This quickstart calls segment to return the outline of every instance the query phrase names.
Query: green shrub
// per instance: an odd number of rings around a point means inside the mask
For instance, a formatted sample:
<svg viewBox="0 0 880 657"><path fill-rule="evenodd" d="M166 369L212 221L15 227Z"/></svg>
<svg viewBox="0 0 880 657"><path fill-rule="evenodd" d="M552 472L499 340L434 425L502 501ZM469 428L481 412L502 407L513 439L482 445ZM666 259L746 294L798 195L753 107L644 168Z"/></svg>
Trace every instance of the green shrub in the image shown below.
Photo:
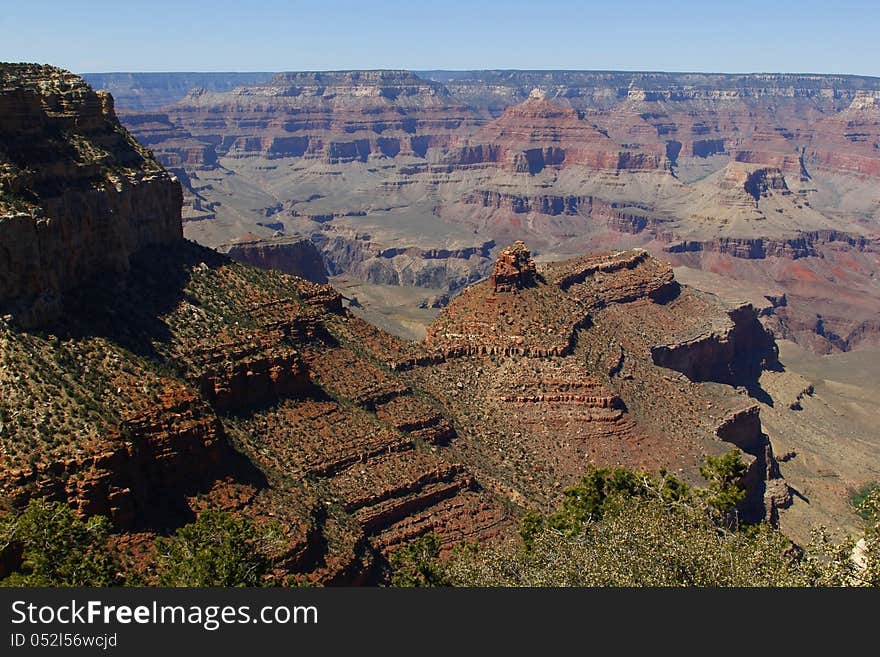
<svg viewBox="0 0 880 657"><path fill-rule="evenodd" d="M869 520L868 507L862 508L872 493L880 490L880 482L868 482L851 492L850 499L852 505L864 520Z"/></svg>
<svg viewBox="0 0 880 657"><path fill-rule="evenodd" d="M209 511L204 513L194 522L178 529L174 537L157 539L158 571L158 584L164 586L191 587L209 586L226 587L261 586L269 568L269 561L256 544L257 534L251 522L220 511Z"/></svg>
<svg viewBox="0 0 880 657"><path fill-rule="evenodd" d="M746 493L742 480L747 470L747 466L742 460L742 453L739 449L735 449L719 457L708 456L705 465L700 468L700 473L709 483L708 489L702 491L707 503L722 514L730 513L745 499Z"/></svg>
<svg viewBox="0 0 880 657"><path fill-rule="evenodd" d="M441 542L435 534L431 533L420 537L400 547L392 553L389 560L392 570L391 585L397 587L427 587L447 585L443 566L439 558Z"/></svg>
<svg viewBox="0 0 880 657"><path fill-rule="evenodd" d="M21 563L18 569L0 583L6 586L37 586L54 587L77 586L107 586L117 583L118 566L112 552L108 549L109 521L102 516L94 516L86 520L79 519L67 504L33 499L21 514L7 518L0 525L0 550L21 551Z"/></svg>
<svg viewBox="0 0 880 657"><path fill-rule="evenodd" d="M439 540L431 535L399 549L392 557L392 584L415 586L651 586L655 587L794 586L849 586L880 585L880 489L870 492L859 509L866 519L865 531L854 553L855 540L832 541L824 531L804 552L782 533L765 522L747 526L729 522L729 513L743 498L741 480L747 469L736 449L725 456L709 458L701 471L708 481L708 488L691 490L685 484L661 471L659 477L623 469L594 468L575 486L565 491L559 510L549 515L527 512L521 522L522 543L511 542L474 549L455 549L446 561L439 559Z"/></svg>
<svg viewBox="0 0 880 657"><path fill-rule="evenodd" d="M811 584L817 579L812 562L798 560L791 550L791 543L784 535L765 524L750 532L731 531L718 526L704 508L692 503L671 504L659 498L619 495L606 505L601 521L586 523L579 533L566 534L550 528L533 537L531 549L524 550L510 544L484 548L477 558L454 558L445 566L444 577L453 586L642 586L662 587L683 586L715 587L720 586L802 586Z"/></svg>

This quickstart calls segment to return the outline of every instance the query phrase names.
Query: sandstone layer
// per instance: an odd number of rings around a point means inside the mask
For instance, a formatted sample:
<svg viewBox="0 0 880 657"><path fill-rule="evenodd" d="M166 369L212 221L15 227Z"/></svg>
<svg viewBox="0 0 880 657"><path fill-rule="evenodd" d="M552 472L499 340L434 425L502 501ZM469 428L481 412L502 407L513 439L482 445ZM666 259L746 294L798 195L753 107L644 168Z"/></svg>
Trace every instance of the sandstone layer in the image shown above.
<svg viewBox="0 0 880 657"><path fill-rule="evenodd" d="M448 293L489 275L499 246L522 238L544 259L568 257L591 251L643 247L674 264L734 278L757 289L782 290L788 305L770 312L766 324L779 334L820 353L870 346L878 341L880 292L873 274L878 246L879 80L867 77L775 74L732 75L558 71L484 71L466 72L347 71L279 74L271 80L230 89L197 89L159 110L125 112L123 120L185 184L185 235L213 248L247 233L266 239L278 233L308 237L320 248L330 273L372 285L423 287ZM420 295L403 291L391 306Z"/></svg>
<svg viewBox="0 0 880 657"><path fill-rule="evenodd" d="M0 72L0 141L3 145L0 162L0 254L0 305L6 313L12 311L22 323L35 323L60 311L60 294L99 272L122 273L128 268L129 256L145 246L179 241L183 235L177 218L181 204L181 187L116 120L111 96L95 92L77 76L54 68L25 65L1 65Z"/></svg>
<svg viewBox="0 0 880 657"><path fill-rule="evenodd" d="M275 270L274 254L302 242L282 236L238 243L270 270L260 270L182 238L178 186L111 118L109 97L103 101L76 77L52 68L6 67L0 104L22 109L8 115L10 125L29 130L27 144L16 143L13 176L4 178L4 204L27 208L27 216L51 236L54 225L71 247L45 270L66 266L63 285L11 288L0 330L0 511L15 510L36 496L66 501L82 515L106 514L128 555L213 508L252 517L258 528L277 522L283 536L273 549L274 580L341 584L377 582L389 553L407 541L433 531L447 551L462 540L489 542L512 536L518 516L529 509L550 510L591 464L666 469L697 485L703 459L739 446L749 463L743 515L785 524L788 512L798 508L762 423L772 371L780 371L775 342L760 321L766 307L728 302L678 283L671 264L642 249L612 249L555 262L538 262L526 242L469 251L466 229L448 251L425 246L438 234L420 229L406 234L410 247L380 245L378 238L355 238L411 276L406 261L479 261L481 266L461 272L462 293L442 309L423 343L405 342L355 317L334 288ZM371 107L435 97L440 112L455 106L438 86L398 75L343 78ZM746 172L743 192L753 203L788 195L776 172ZM302 84L306 96L332 105L317 77L285 77L257 94L257 104ZM363 214L283 215L283 220L335 225L340 230L371 220L372 210ZM0 240L14 263L32 246L15 232L22 220L0 222ZM48 288L59 301L54 313L19 313L15 308ZM588 189L577 204L636 217L638 208L593 200ZM793 400L771 416L780 428L798 411ZM551 166L535 174L498 169L498 175L538 177L557 173ZM120 201L129 185L143 192L142 202ZM70 139L83 148L70 164ZM477 269L491 277L467 286ZM37 222L38 211L53 218L47 228ZM122 192L96 173L121 180ZM787 307L781 294L768 307Z"/></svg>

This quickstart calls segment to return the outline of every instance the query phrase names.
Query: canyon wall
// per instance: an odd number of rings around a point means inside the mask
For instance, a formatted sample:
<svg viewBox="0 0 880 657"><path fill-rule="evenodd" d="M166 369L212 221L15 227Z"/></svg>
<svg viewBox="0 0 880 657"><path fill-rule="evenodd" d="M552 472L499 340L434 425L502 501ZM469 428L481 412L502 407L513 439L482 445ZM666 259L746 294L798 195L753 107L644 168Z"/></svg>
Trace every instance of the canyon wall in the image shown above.
<svg viewBox="0 0 880 657"><path fill-rule="evenodd" d="M268 81L275 74L256 72L197 72L191 73L141 72L137 73L118 72L114 73L84 73L82 77L92 88L105 90L113 95L119 108L138 110L154 110L178 101L194 88L201 88L211 91L221 92L230 91L237 87L262 83Z"/></svg>
<svg viewBox="0 0 880 657"><path fill-rule="evenodd" d="M880 291L870 273L870 254L878 249L877 164L880 160L880 80L861 76L762 74L745 75L570 71L345 71L337 72L293 72L224 90L203 85L159 110L126 110L122 120L184 184L184 234L213 248L249 234L268 240L277 233L313 239L330 272L374 284L456 289L489 273L493 253L465 262L459 254L524 238L540 254L568 257L585 251L642 246L676 264L734 278L753 289L772 288L788 293L789 306L773 320L780 333L820 352L872 343L859 337L878 322ZM825 338L814 328L818 315L840 340ZM424 253L450 253L450 258L424 258Z"/></svg>
<svg viewBox="0 0 880 657"><path fill-rule="evenodd" d="M0 304L23 323L37 323L59 312L62 292L100 273L115 275L127 270L129 257L144 246L174 242L183 239L180 221L181 186L118 124L110 95L96 93L78 77L55 68L24 65L1 65L0 70L0 137L4 145L0 161L0 255Z"/></svg>
<svg viewBox="0 0 880 657"><path fill-rule="evenodd" d="M260 239L253 235L252 239L245 238L228 245L221 245L218 250L227 254L234 259L264 269L275 269L317 283L327 283L326 269L322 256L310 239L298 237L281 237L274 239Z"/></svg>

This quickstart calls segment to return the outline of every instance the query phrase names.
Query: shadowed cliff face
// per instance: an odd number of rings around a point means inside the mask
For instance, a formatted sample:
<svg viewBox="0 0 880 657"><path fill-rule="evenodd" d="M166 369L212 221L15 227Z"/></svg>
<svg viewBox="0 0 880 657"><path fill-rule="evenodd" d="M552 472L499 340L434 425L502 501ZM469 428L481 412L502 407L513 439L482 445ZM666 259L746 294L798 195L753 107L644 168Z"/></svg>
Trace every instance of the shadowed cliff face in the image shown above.
<svg viewBox="0 0 880 657"><path fill-rule="evenodd" d="M262 269L273 269L297 276L316 283L327 283L326 269L321 254L309 239L300 237L287 238L283 237L263 240L253 236L245 236L228 245L223 245L217 249L235 259Z"/></svg>
<svg viewBox="0 0 880 657"><path fill-rule="evenodd" d="M0 224L0 305L24 324L36 324L58 314L62 292L84 282L88 277L101 273L118 274L127 270L130 256L145 246L174 242L183 239L179 218L182 199L180 186L118 123L109 94L97 94L78 77L55 68L24 65L0 65Z"/></svg>
<svg viewBox="0 0 880 657"><path fill-rule="evenodd" d="M703 333L678 343L659 345L652 348L651 353L654 364L682 372L692 381L714 381L727 384L748 386L756 382L763 369L777 365L778 350L772 337L760 324L755 310L747 305L728 311L728 321L722 320Z"/></svg>
<svg viewBox="0 0 880 657"><path fill-rule="evenodd" d="M428 532L438 533L445 551L461 540L488 542L510 537L523 510L553 508L590 464L667 469L696 484L703 459L737 445L748 453L748 518L759 518L778 509L785 487L753 401L736 384L751 386L776 349L749 307L731 307L677 282L671 266L642 248L608 251L553 263L536 263L525 242L504 248L491 266L492 278L467 287L441 311L423 343L402 342L351 315L334 288L280 272L256 269L179 237L179 204L166 202L163 189L177 189L170 177L111 121L107 109L91 114L89 98L98 98L75 77L56 69L4 68L4 98L31 98L14 119L31 130L28 144L17 144L14 195L3 202L50 214L61 235L92 258L70 249L69 262L46 263L73 273L59 288L59 304L36 331L6 317L0 323L0 511L19 507L35 496L68 501L81 515L107 514L122 537L148 542L210 509L224 509L280 524L276 577L302 573L317 583L372 582L391 549ZM53 126L58 113L67 124L60 134L85 134L106 153L84 163L82 171ZM0 244L21 247L15 222L0 221ZM116 203L129 184L146 195L138 209ZM474 256L462 251L421 250L418 257L427 260ZM127 217L128 232L74 232L82 226L110 226ZM378 256L392 260L416 255L390 249ZM407 97L403 91L376 95L380 102ZM123 192L105 183L120 176ZM152 194L144 179L161 181ZM410 100L426 91L414 83Z"/></svg>

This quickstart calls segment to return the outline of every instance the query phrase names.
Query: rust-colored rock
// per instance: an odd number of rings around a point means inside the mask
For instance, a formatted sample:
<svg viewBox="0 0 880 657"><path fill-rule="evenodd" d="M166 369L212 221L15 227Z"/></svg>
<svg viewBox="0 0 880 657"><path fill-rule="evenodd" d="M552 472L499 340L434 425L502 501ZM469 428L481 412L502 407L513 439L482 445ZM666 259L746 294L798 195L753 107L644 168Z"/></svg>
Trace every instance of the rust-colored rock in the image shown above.
<svg viewBox="0 0 880 657"><path fill-rule="evenodd" d="M53 67L3 64L0 68L0 140L3 144L0 167L0 250L7 255L0 264L0 305L23 324L36 325L60 314L62 293L97 274L117 275L128 268L130 256L145 246L175 242L183 237L180 223L181 187L118 123L110 95L96 93L77 76ZM49 142L47 134L60 135Z"/></svg>
<svg viewBox="0 0 880 657"><path fill-rule="evenodd" d="M591 464L666 469L695 484L704 458L738 446L748 454L746 517L770 517L788 502L780 470L751 394L760 395L757 377L775 358L775 345L751 305L730 306L676 282L671 265L640 249L612 249L538 267L523 241L501 251L489 278L470 286L441 310L423 343L406 343L354 317L333 288L272 270L258 270L188 241L141 243L110 285L104 278L75 280L65 292L65 311L37 331L0 321L0 480L4 510L41 495L68 501L82 514L104 513L112 517L127 559L140 564L157 533L172 530L209 509L223 509L281 527L273 576L330 584L373 582L390 550L429 531L438 534L446 552L459 540L496 541L515 533L517 516L527 509L550 510ZM349 139L314 146L313 159L360 160L380 139L356 134L381 122L366 109L402 109L435 96L436 122L453 106L440 88L402 75L345 78L363 94L364 112L340 108L314 84L294 95L298 78L283 78L253 94L240 90L242 130L263 101L289 106L287 93L312 109L292 117L289 132L334 130L343 124L355 129ZM566 141L588 129L614 142L571 108L536 97L492 126L499 140L528 140L502 175L523 178L563 173L574 156ZM733 205L795 202L784 171L738 163L722 174ZM669 222L650 208L603 201L581 191L562 202L572 210L553 213L554 201L533 201L551 211L514 213L577 222L587 206L636 228L665 230ZM247 133L224 145L244 160L265 147L260 135ZM28 157L50 162L54 143L36 129ZM509 203L499 192L485 203L465 203L470 210L494 211ZM96 208L113 208L114 190L95 187ZM629 103L680 102L633 90ZM453 250L425 250L422 260L447 260ZM46 199L69 193L67 185L41 190ZM177 207L156 221L181 226ZM377 258L397 259L403 251L377 248ZM131 169L135 178L155 165L145 159ZM380 138L396 138L411 125L401 123ZM299 149L301 142L276 141L273 148ZM565 123L557 141L550 122ZM198 92L178 110L200 103ZM100 120L84 112L82 127ZM543 169L531 173L539 151ZM610 175L644 175L623 169ZM14 119L26 127L29 114Z"/></svg>
<svg viewBox="0 0 880 657"><path fill-rule="evenodd" d="M536 266L530 252L522 241L518 241L509 248L504 250L499 254L490 277L490 283L495 293L502 292L514 292L534 284L536 272Z"/></svg>

